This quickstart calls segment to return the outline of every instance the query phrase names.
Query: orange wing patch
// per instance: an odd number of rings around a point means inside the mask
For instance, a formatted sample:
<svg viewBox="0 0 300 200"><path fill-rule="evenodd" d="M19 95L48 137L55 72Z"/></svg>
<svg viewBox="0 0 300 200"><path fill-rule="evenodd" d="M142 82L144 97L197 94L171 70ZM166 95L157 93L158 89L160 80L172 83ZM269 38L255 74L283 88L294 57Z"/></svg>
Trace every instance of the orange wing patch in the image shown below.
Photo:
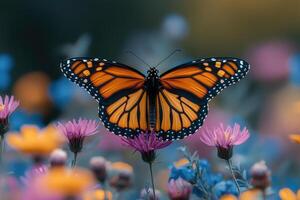
<svg viewBox="0 0 300 200"><path fill-rule="evenodd" d="M139 90L112 103L112 104L107 107L106 111L109 116L109 122L110 122L117 125L122 128L129 128L134 130L138 128L142 130L146 130L147 128L147 111L148 109L146 108L147 94L143 89Z"/></svg>
<svg viewBox="0 0 300 200"><path fill-rule="evenodd" d="M200 106L184 97L181 97L178 95L170 92L164 89L159 92L156 101L156 105L157 109L156 116L156 132L161 130L166 131L172 130L173 131L179 131L184 128L188 128L193 121L197 120L197 114L201 108Z"/></svg>
<svg viewBox="0 0 300 200"><path fill-rule="evenodd" d="M107 65L102 62L98 63L91 60L80 60L74 62L70 67L74 74L81 78L86 78L86 82L90 81L94 87L97 87L100 95L105 99L107 99L118 92L124 90L131 88L132 89L137 89L142 87L144 83L144 76L140 74L135 71L128 68L124 68L117 66L113 66Z"/></svg>
<svg viewBox="0 0 300 200"><path fill-rule="evenodd" d="M212 88L217 85L218 81L219 81L223 78L228 79L235 75L238 70L237 64L233 62L223 62L217 61L212 63L205 62L200 66L192 66L175 69L167 73L161 77L161 83L163 87L170 90L173 89L177 89L185 91L190 93L201 99L203 99L208 96L208 91Z"/></svg>

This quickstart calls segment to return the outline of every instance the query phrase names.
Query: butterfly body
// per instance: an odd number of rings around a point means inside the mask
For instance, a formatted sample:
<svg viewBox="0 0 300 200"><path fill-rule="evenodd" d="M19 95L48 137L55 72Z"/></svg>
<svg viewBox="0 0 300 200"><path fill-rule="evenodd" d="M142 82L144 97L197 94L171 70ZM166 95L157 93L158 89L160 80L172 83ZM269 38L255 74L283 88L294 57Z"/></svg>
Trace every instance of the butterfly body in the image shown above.
<svg viewBox="0 0 300 200"><path fill-rule="evenodd" d="M249 69L249 64L240 59L234 58L206 58L193 61L176 67L160 75L158 71L155 67L149 69L146 76L140 72L126 65L104 59L92 58L73 58L66 61L61 64L61 69L65 76L87 90L99 103L99 116L106 128L115 134L127 137L133 137L138 134L146 131L153 130L161 137L165 140L181 139L194 133L203 123L208 111L208 102L222 90L227 87L237 82L246 75Z"/></svg>
<svg viewBox="0 0 300 200"><path fill-rule="evenodd" d="M155 104L156 104L155 100L158 94L159 88L159 72L155 67L151 67L147 72L147 76L145 82L145 90L148 91L149 107L149 125L148 129L150 130L154 130L155 129L156 119L156 113Z"/></svg>

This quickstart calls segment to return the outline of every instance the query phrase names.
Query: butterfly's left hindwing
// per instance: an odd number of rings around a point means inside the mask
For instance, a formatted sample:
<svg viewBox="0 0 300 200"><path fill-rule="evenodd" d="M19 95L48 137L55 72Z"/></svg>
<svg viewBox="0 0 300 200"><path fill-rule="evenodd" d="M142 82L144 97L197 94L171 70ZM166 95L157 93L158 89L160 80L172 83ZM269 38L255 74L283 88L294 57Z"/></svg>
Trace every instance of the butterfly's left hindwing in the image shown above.
<svg viewBox="0 0 300 200"><path fill-rule="evenodd" d="M65 76L80 86L86 89L99 103L99 116L107 129L116 134L128 137L132 137L140 131L146 131L148 127L148 105L147 107L148 97L147 92L144 87L145 78L143 74L134 69L122 64L105 60L87 58L75 58L64 61L61 65L61 69Z"/></svg>
<svg viewBox="0 0 300 200"><path fill-rule="evenodd" d="M208 58L190 62L174 68L161 75L160 80L160 87L156 101L156 130L160 136L167 140L181 139L196 132L199 127L201 127L208 111L208 102L222 90L227 87L237 82L246 75L249 69L249 64L242 60L235 58Z"/></svg>

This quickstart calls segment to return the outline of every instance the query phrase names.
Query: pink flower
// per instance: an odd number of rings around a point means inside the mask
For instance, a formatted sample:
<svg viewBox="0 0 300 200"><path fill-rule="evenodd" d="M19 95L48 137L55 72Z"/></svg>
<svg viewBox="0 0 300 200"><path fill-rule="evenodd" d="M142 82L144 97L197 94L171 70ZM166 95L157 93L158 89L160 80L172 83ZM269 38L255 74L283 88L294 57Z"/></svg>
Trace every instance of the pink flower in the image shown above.
<svg viewBox="0 0 300 200"><path fill-rule="evenodd" d="M179 178L175 180L173 179L171 179L168 184L168 194L170 199L173 200L188 200L192 191L192 185L188 182L182 179L183 178Z"/></svg>
<svg viewBox="0 0 300 200"><path fill-rule="evenodd" d="M14 99L14 96L9 97L9 96L6 95L5 98L2 98L0 95L0 119L4 119L9 117L15 110L19 105L19 102Z"/></svg>
<svg viewBox="0 0 300 200"><path fill-rule="evenodd" d="M19 105L19 102L14 99L14 96L9 97L9 96L6 95L3 99L0 95L0 127L2 136L6 131L7 133L8 125L8 119L10 115L14 112Z"/></svg>
<svg viewBox="0 0 300 200"><path fill-rule="evenodd" d="M35 166L31 169L25 173L25 176L22 176L21 179L22 183L23 183L27 186L29 186L33 180L34 181L37 178L44 175L48 172L48 167L45 165L37 165L39 166Z"/></svg>
<svg viewBox="0 0 300 200"><path fill-rule="evenodd" d="M83 142L85 138L85 137L93 135L97 133L99 124L96 120L91 120L81 119L77 120L73 119L72 121L69 121L65 123L58 123L57 128L65 135L69 142L70 148L70 149L73 153L77 153L81 151L83 146Z"/></svg>
<svg viewBox="0 0 300 200"><path fill-rule="evenodd" d="M234 145L239 145L245 142L249 137L249 133L247 129L245 127L242 131L240 128L240 125L236 124L235 123L233 127L227 125L226 129L222 123L221 123L219 127L213 130L214 131L207 130L200 135L200 140L204 143L209 146L214 146L218 148L218 156L223 159L230 159L232 156L232 149Z"/></svg>
<svg viewBox="0 0 300 200"><path fill-rule="evenodd" d="M141 153L142 157L142 159L146 162L153 162L155 158L155 151L159 149L161 149L171 144L173 142L169 141L164 141L160 138L158 137L154 131L150 132L142 133L132 138L130 138L122 139L124 143L128 146Z"/></svg>
<svg viewBox="0 0 300 200"><path fill-rule="evenodd" d="M287 78L289 74L289 62L290 56L294 53L296 48L294 46L291 42L280 40L273 40L261 43L249 49L250 50L246 53L249 61L251 64L251 70L250 74L254 79L265 82L271 82L283 80Z"/></svg>

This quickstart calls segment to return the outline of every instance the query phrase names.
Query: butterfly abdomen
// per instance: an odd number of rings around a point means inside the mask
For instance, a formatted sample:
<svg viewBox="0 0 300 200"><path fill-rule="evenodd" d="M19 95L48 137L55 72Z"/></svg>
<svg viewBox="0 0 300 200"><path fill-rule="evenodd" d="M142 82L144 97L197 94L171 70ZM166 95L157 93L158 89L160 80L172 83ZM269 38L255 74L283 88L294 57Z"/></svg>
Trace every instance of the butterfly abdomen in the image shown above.
<svg viewBox="0 0 300 200"><path fill-rule="evenodd" d="M156 124L156 99L158 94L159 84L158 71L156 68L152 68L148 71L148 75L147 77L145 86L147 87L149 103L149 117L148 121L149 121L148 125L148 129L151 130L155 130Z"/></svg>

